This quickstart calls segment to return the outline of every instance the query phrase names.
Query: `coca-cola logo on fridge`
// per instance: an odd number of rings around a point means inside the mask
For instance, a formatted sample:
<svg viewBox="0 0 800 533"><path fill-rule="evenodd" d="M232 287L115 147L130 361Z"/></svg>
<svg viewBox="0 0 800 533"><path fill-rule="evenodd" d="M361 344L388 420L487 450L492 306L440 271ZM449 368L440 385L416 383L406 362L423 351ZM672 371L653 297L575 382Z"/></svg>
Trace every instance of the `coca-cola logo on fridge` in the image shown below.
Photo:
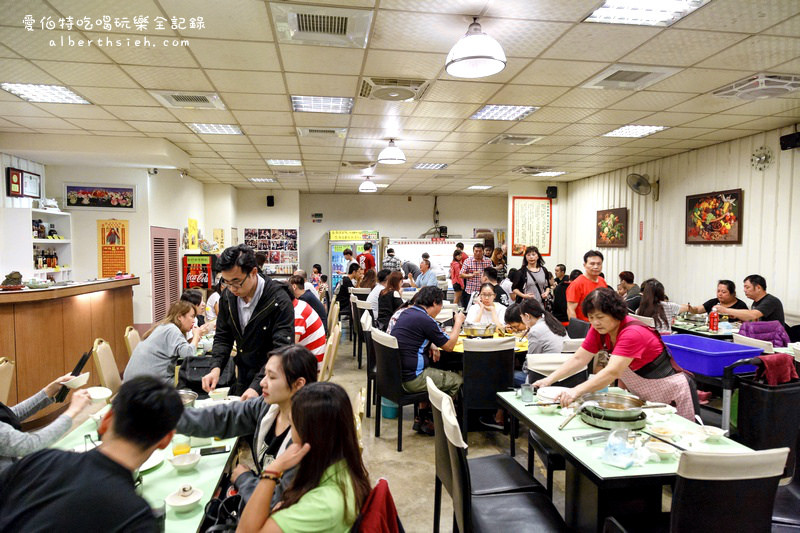
<svg viewBox="0 0 800 533"><path fill-rule="evenodd" d="M196 288L211 288L212 280L212 256L206 255L187 255L183 257L183 289Z"/></svg>

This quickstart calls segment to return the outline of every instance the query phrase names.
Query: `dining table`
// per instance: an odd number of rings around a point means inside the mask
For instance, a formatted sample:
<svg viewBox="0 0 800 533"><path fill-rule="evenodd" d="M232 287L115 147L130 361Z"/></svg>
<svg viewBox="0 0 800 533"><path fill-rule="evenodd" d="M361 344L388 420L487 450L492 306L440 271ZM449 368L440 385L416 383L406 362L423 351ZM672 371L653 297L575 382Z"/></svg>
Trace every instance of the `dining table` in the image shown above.
<svg viewBox="0 0 800 533"><path fill-rule="evenodd" d="M739 329L738 323L731 323L731 328L720 328L719 331L711 331L704 323L700 323L689 321L676 320L671 326L673 333L680 334L689 334L722 340L732 340L732 333L738 333Z"/></svg>
<svg viewBox="0 0 800 533"><path fill-rule="evenodd" d="M202 445L192 446L191 452L199 452L202 448L226 446L227 452L212 455L202 456L196 467L188 472L178 472L167 460L173 456L172 449L176 439L164 450L156 450L151 458L152 466L144 471L139 470L141 485L137 486L137 491L153 508L164 504L166 509L165 531L169 533L191 533L199 531L204 519L204 509L213 496L226 468L236 455L237 437L224 439L205 439ZM98 420L111 406L105 405L95 414L76 424L71 431L54 444L53 448L82 452L92 448L91 440L97 443L101 442L97 433ZM177 512L164 503L167 496L179 490L187 484L203 492L199 503L186 512ZM194 408L202 408L214 404L214 400L196 400ZM176 435L179 441L182 436Z"/></svg>
<svg viewBox="0 0 800 533"><path fill-rule="evenodd" d="M540 412L540 408L533 405L534 401L522 401L515 391L497 392L498 405L509 412L512 418L510 454L514 456L514 446L517 424L521 423L534 432L538 438L566 459L565 520L570 529L582 532L601 532L606 517L643 513L661 513L663 486L674 484L678 466L678 447L672 459L651 461L625 468L608 465L601 458L606 443L588 443L579 437L608 431L586 424L579 416L574 419L562 430L558 428L565 420L560 408L549 414ZM668 440L673 444L691 451L718 453L741 453L751 450L747 447L725 437L714 443L706 442L702 427L676 414L660 413L653 415L648 414L648 424L642 431L665 428L674 434Z"/></svg>

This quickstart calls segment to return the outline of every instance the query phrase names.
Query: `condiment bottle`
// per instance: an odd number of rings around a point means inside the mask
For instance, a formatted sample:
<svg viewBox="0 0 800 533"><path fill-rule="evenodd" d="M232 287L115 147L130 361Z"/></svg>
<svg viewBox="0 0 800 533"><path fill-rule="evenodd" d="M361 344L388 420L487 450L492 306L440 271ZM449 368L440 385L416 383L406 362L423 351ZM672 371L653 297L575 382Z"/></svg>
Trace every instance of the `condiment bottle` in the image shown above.
<svg viewBox="0 0 800 533"><path fill-rule="evenodd" d="M719 330L719 314L714 307L709 314L709 331L716 332Z"/></svg>

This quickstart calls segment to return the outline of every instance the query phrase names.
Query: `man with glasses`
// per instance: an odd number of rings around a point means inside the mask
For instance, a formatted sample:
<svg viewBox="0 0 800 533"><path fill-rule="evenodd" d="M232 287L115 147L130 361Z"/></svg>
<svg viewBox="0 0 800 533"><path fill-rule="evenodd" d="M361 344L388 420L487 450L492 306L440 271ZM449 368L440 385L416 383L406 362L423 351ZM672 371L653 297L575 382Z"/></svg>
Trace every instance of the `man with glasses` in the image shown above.
<svg viewBox="0 0 800 533"><path fill-rule="evenodd" d="M203 389L208 392L213 391L217 386L222 368L226 367L235 341L237 352L234 362L237 368L237 380L230 390L231 394L240 395L242 400L259 397L261 393L260 381L263 376L263 368L271 351L281 346L294 344L294 321L293 296L286 284L277 283L259 272L254 251L245 244L224 249L217 264L221 272L220 284L224 290L220 298L216 329L211 355L215 359L214 368L202 378Z"/></svg>

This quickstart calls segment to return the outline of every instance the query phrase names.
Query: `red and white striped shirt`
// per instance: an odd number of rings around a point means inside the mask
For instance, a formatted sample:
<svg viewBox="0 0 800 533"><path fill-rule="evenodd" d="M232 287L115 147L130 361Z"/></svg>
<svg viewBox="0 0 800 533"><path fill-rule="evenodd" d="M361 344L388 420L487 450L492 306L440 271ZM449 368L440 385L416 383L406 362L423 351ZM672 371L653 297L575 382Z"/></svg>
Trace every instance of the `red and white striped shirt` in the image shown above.
<svg viewBox="0 0 800 533"><path fill-rule="evenodd" d="M306 302L296 299L294 300L295 326L295 332L298 344L305 347L314 354L320 363L323 359L326 342L326 337L322 321L318 314Z"/></svg>

